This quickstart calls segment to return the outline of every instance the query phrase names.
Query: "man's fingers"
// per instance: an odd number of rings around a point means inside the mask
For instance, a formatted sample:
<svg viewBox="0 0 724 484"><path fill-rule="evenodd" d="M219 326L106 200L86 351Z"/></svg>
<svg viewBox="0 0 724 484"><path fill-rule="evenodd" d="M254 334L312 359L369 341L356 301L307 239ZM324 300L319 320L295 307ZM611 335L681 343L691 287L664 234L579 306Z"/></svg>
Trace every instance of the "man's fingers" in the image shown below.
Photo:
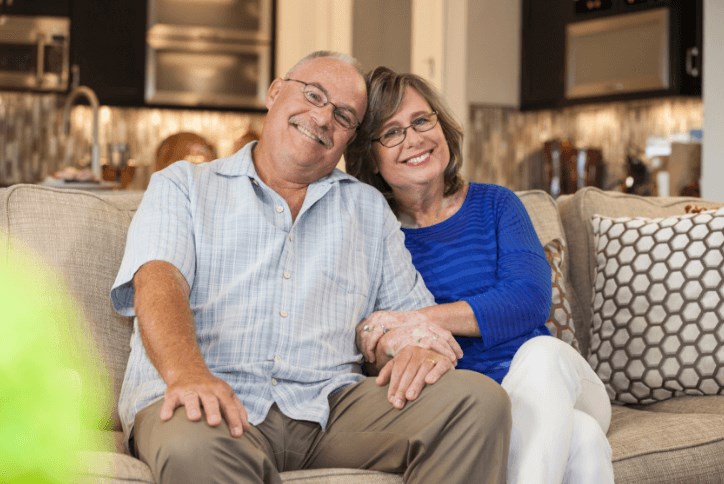
<svg viewBox="0 0 724 484"><path fill-rule="evenodd" d="M452 363L444 359L438 359L432 369L428 372L426 374L424 378L425 384L430 385L435 383L448 371L454 368Z"/></svg>
<svg viewBox="0 0 724 484"><path fill-rule="evenodd" d="M177 399L175 395L169 395L164 398L160 413L160 417L162 421L168 421L173 415L174 411L180 404L179 400Z"/></svg>
<svg viewBox="0 0 724 484"><path fill-rule="evenodd" d="M246 413L244 408L240 401L234 395L226 399L221 402L221 408L226 422L229 428L230 434L234 437L240 437L245 429L248 428L248 422L246 418Z"/></svg>
<svg viewBox="0 0 724 484"><path fill-rule="evenodd" d="M206 420L209 425L213 427L217 426L222 422L221 412L218 399L216 395L212 394L205 394L200 397L203 407L204 412L206 416Z"/></svg>
<svg viewBox="0 0 724 484"><path fill-rule="evenodd" d="M181 399L181 403L185 406L185 411L188 419L192 421L198 421L201 417L201 410L200 406L198 393L194 391L190 390L186 390L182 395Z"/></svg>
<svg viewBox="0 0 724 484"><path fill-rule="evenodd" d="M248 420L248 415L243 405L239 399L235 397L235 401L240 418L242 426L243 431L249 430L251 426Z"/></svg>
<svg viewBox="0 0 724 484"><path fill-rule="evenodd" d="M405 398L409 401L415 400L419 396L426 384L427 375L434 369L438 362L438 357L427 357L419 367L417 372L409 386L405 394Z"/></svg>
<svg viewBox="0 0 724 484"><path fill-rule="evenodd" d="M386 385L390 380L391 373L395 364L395 359L391 359L381 370L376 378L377 385L382 386Z"/></svg>

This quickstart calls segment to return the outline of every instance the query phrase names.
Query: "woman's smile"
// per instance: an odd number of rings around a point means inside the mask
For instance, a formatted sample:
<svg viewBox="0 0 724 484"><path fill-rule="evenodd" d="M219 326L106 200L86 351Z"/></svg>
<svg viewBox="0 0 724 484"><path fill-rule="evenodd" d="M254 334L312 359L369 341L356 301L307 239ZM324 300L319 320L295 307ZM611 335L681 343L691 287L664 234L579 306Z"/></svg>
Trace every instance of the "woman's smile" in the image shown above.
<svg viewBox="0 0 724 484"><path fill-rule="evenodd" d="M416 156L406 159L401 162L412 166L418 166L424 163L429 160L432 150L428 150Z"/></svg>

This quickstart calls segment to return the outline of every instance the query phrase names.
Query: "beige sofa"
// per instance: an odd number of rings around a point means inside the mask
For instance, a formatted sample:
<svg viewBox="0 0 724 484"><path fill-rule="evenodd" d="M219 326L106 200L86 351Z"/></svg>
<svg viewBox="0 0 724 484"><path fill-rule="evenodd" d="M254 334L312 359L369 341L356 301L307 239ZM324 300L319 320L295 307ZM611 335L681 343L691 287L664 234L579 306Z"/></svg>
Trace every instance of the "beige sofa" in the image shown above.
<svg viewBox="0 0 724 484"><path fill-rule="evenodd" d="M132 321L113 313L108 295L123 253L127 228L142 193L106 193L65 190L29 185L17 185L0 190L0 249L5 258L9 237L24 242L62 274L92 328L93 335L112 377L115 403L118 395L129 350ZM724 482L724 396L677 397L642 407L614 405L612 422L608 435L613 451L614 468L617 483L705 483ZM699 200L644 198L585 188L573 196L563 197L556 202L543 192L532 191L519 194L530 214L542 243L558 238L567 242L569 254L563 265L581 351L588 352L591 321L592 267L593 253L590 218L595 213L613 216L661 216L681 214L686 203L704 203ZM148 466L127 454L123 446L118 415L114 407L98 430L114 437L116 451L87 453L81 482L153 482ZM284 482L335 483L401 483L399 476L359 470L327 469L283 473Z"/></svg>

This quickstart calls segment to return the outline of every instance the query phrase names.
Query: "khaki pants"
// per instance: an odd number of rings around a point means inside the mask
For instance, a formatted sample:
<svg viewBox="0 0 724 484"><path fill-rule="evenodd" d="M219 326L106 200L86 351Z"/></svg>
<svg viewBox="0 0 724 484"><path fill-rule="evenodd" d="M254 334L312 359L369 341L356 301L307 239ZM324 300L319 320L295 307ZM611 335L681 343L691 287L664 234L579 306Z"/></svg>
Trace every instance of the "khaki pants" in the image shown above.
<svg viewBox="0 0 724 484"><path fill-rule="evenodd" d="M246 431L240 439L232 438L225 424L210 428L204 421L193 422L186 419L184 408L178 408L171 420L162 423L159 417L161 400L138 412L135 420L134 443L137 455L151 467L155 480L160 483L281 483L279 472L302 469L342 467L374 470L402 474L406 483L505 483L511 423L509 400L505 391L489 378L474 372L456 370L450 372L434 385L426 387L416 401L407 404L403 410L395 410L386 399L387 387L377 387L373 377L348 387L330 397L330 415L326 432L317 423L288 419L274 404L264 422Z"/></svg>

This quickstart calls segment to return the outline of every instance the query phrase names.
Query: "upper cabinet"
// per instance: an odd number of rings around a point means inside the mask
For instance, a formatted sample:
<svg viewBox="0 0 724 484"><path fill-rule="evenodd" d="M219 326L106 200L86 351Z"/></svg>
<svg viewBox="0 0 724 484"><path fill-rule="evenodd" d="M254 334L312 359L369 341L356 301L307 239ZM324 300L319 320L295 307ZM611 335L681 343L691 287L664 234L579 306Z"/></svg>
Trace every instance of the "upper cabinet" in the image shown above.
<svg viewBox="0 0 724 484"><path fill-rule="evenodd" d="M46 16L57 16L68 17L70 10L70 4L71 0L0 0L0 15L23 15Z"/></svg>
<svg viewBox="0 0 724 484"><path fill-rule="evenodd" d="M533 0L523 0L522 31L521 109L553 108L583 102L629 99L660 96L701 94L702 12L701 0L682 2L669 0L553 0L544 4Z"/></svg>
<svg viewBox="0 0 724 484"><path fill-rule="evenodd" d="M543 2L536 0L523 0L521 10L521 60L520 105L521 109L551 108L562 104L564 93L565 31L565 26L572 16L572 4L570 0L551 0Z"/></svg>
<svg viewBox="0 0 724 484"><path fill-rule="evenodd" d="M91 87L96 93L101 103L106 105L139 106L144 104L145 41L147 17L147 0L73 0L71 20L71 78L73 83Z"/></svg>

